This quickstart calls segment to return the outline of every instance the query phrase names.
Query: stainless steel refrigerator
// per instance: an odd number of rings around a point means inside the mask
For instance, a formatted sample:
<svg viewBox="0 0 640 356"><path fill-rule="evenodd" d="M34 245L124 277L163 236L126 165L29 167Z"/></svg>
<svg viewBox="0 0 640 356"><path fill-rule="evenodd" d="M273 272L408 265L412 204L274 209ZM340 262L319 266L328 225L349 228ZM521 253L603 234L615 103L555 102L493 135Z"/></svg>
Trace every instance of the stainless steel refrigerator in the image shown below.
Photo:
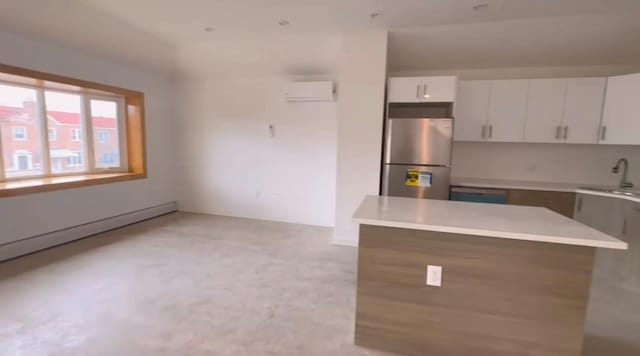
<svg viewBox="0 0 640 356"><path fill-rule="evenodd" d="M449 199L449 193L453 124L453 118L388 118L385 137L382 184L382 195L445 200Z"/></svg>

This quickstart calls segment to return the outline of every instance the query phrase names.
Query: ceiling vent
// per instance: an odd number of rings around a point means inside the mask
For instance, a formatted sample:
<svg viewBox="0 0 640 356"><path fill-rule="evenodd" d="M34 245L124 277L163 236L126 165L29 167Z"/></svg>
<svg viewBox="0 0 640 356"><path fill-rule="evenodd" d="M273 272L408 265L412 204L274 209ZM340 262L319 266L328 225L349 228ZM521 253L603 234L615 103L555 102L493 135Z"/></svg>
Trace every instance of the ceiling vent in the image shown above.
<svg viewBox="0 0 640 356"><path fill-rule="evenodd" d="M285 94L285 99L290 102L320 102L335 101L335 87L333 81L317 81L315 82L291 82L287 83L284 94Z"/></svg>

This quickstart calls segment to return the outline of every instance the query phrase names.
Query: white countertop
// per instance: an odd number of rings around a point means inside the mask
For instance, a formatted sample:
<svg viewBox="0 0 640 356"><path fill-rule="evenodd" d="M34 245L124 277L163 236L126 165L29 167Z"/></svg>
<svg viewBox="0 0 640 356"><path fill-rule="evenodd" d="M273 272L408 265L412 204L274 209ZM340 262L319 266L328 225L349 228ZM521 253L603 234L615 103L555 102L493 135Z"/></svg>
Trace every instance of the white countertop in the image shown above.
<svg viewBox="0 0 640 356"><path fill-rule="evenodd" d="M451 177L451 186L469 187L478 188L512 189L533 190L545 191L568 192L595 195L603 196L640 202L640 198L636 197L610 193L594 190L584 189L590 186L595 188L606 189L617 189L613 186L603 186L575 183L557 183L529 181L507 180Z"/></svg>
<svg viewBox="0 0 640 356"><path fill-rule="evenodd" d="M494 204L473 203L441 200L435 200L379 196L366 196L353 217L354 221L361 224L418 230L422 230L489 237L564 244L615 249L628 249L627 243L585 225L544 208Z"/></svg>

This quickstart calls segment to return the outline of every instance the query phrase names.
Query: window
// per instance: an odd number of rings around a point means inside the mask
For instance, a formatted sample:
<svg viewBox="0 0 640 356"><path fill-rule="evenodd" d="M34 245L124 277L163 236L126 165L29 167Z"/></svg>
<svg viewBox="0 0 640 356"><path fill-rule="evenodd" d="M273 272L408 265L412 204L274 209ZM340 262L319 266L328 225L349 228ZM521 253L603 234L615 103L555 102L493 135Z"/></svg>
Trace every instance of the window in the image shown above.
<svg viewBox="0 0 640 356"><path fill-rule="evenodd" d="M72 129L72 141L77 142L83 141L82 140L81 129Z"/></svg>
<svg viewBox="0 0 640 356"><path fill-rule="evenodd" d="M82 154L81 152L71 152L71 153L67 158L67 166L75 167L83 165Z"/></svg>
<svg viewBox="0 0 640 356"><path fill-rule="evenodd" d="M117 152L104 152L106 153L102 153L101 159L99 163L106 166L111 165L117 164L119 160L119 156Z"/></svg>
<svg viewBox="0 0 640 356"><path fill-rule="evenodd" d="M40 137L41 127L38 109L39 102L37 90L19 85L13 85L0 83L0 180L39 176L45 173L42 158L43 144Z"/></svg>
<svg viewBox="0 0 640 356"><path fill-rule="evenodd" d="M144 94L140 92L6 65L0 63L0 197L10 196L136 179L146 178L146 165L144 131ZM24 180L15 185L11 180Z"/></svg>
<svg viewBox="0 0 640 356"><path fill-rule="evenodd" d="M97 134L99 143L108 143L109 141L109 136L110 138L109 132L105 131L99 131Z"/></svg>
<svg viewBox="0 0 640 356"><path fill-rule="evenodd" d="M51 141L56 141L57 139L57 130L54 128L49 128L48 131L48 140Z"/></svg>
<svg viewBox="0 0 640 356"><path fill-rule="evenodd" d="M33 169L33 157L31 153L27 151L21 150L17 150L13 155L13 165L16 170L21 171L25 171Z"/></svg>
<svg viewBox="0 0 640 356"><path fill-rule="evenodd" d="M15 141L27 141L27 132L26 127L20 126L18 127L14 127L12 128L13 136Z"/></svg>
<svg viewBox="0 0 640 356"><path fill-rule="evenodd" d="M45 90L45 103L47 115L59 125L67 129L71 138L66 140L62 139L49 143L51 166L52 174L65 174L86 171L88 167L85 167L83 158L87 151L85 143L82 137L82 131L84 128L84 121L82 117L82 97L78 94ZM58 161L66 161L66 164L62 164Z"/></svg>
<svg viewBox="0 0 640 356"><path fill-rule="evenodd" d="M122 128L117 120L118 114L118 107L117 102L110 100L101 100L95 99L90 101L90 105L91 121L96 143L94 147L95 166L98 168L105 168L117 167L121 164L119 152L121 143L119 137Z"/></svg>

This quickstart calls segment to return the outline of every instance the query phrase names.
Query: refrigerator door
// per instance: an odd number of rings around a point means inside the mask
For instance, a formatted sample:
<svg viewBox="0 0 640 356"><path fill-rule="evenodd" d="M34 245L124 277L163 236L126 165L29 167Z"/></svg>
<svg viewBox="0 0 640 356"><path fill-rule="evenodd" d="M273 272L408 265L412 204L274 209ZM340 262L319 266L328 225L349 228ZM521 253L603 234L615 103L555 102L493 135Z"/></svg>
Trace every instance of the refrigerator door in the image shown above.
<svg viewBox="0 0 640 356"><path fill-rule="evenodd" d="M387 124L385 155L384 163L423 165L449 166L451 159L453 124L453 119L449 118L427 119L397 119L389 118Z"/></svg>
<svg viewBox="0 0 640 356"><path fill-rule="evenodd" d="M389 196L420 198L445 200L449 199L450 167L426 166L402 165L384 165L383 172L383 187L382 195Z"/></svg>

